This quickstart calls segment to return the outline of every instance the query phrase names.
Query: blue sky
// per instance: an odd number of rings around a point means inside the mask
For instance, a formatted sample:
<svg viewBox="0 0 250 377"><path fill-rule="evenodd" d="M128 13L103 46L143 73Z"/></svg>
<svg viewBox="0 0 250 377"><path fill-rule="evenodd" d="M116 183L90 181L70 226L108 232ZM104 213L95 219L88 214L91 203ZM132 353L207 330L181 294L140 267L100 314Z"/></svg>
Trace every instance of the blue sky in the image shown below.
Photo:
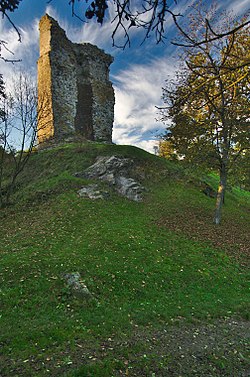
<svg viewBox="0 0 250 377"><path fill-rule="evenodd" d="M114 56L115 60L111 66L110 77L114 85L116 98L115 111L115 119L113 133L113 141L118 144L131 144L153 152L153 146L159 144L156 135L164 131L165 125L156 121L157 115L156 106L162 104L161 100L162 88L167 78L173 76L178 64L179 51L169 42L175 37L175 29L170 19L166 28L168 38L164 44L156 44L153 36L141 45L143 38L143 30L136 29L132 30L131 39L131 47L124 50L112 47L111 34L114 26L108 20L101 26L95 22L83 23L79 20L71 16L71 9L67 0L53 0L49 3L45 0L22 0L18 9L11 15L13 21L20 30L22 37L22 43L18 42L17 35L6 19L0 19L0 39L8 42L8 48L13 52L16 59L21 59L23 62L13 64L0 61L0 70L6 80L10 80L13 75L13 71L22 69L27 71L36 78L36 64L39 54L39 38L38 27L39 19L46 13L55 18L66 32L68 38L74 42L90 42ZM221 8L232 10L238 15L244 14L249 9L249 0L218 0L217 5ZM173 10L178 11L184 14L188 11L188 7L195 0L178 0L177 6L173 4ZM116 41L122 43L124 34L118 33ZM76 2L77 6L76 10L80 15L82 2ZM6 52L5 57L14 57ZM212 1L206 0L208 4ZM109 11L112 13L112 6Z"/></svg>

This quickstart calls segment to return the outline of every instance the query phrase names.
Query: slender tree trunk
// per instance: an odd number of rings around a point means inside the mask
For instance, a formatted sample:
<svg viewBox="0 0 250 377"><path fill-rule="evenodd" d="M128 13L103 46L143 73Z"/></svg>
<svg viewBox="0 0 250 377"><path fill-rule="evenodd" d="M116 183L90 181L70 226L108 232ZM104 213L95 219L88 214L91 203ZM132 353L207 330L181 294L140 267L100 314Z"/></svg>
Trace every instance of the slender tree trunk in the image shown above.
<svg viewBox="0 0 250 377"><path fill-rule="evenodd" d="M217 193L216 205L214 221L215 224L218 225L220 224L221 220L222 206L224 202L226 188L227 178L227 171L226 166L227 165L223 164L220 170L220 181Z"/></svg>
<svg viewBox="0 0 250 377"><path fill-rule="evenodd" d="M3 187L2 188L3 179L3 174L4 158L4 153L5 151L3 147L1 151L0 162L0 209L3 205L3 191L2 193Z"/></svg>
<svg viewBox="0 0 250 377"><path fill-rule="evenodd" d="M13 192L15 185L16 179L18 175L18 172L14 172L12 178L11 182L8 188L6 195L6 203L4 203L8 206L10 203L10 198Z"/></svg>

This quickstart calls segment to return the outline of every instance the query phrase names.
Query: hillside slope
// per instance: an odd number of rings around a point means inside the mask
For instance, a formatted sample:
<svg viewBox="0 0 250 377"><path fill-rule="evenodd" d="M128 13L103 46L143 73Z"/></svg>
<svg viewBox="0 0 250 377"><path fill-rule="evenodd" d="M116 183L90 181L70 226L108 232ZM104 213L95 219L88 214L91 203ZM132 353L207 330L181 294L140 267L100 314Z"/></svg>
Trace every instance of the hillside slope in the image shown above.
<svg viewBox="0 0 250 377"><path fill-rule="evenodd" d="M67 145L34 153L18 183L18 188L13 199L16 203L1 212L1 329L0 376L7 376L186 376L246 376L248 372L247 360L248 292L246 264L250 241L250 226L249 222L250 194L234 190L228 193L223 215L223 224L217 228L211 223L215 200L204 195L198 178L185 171L181 166L159 158L134 147L94 144ZM133 202L117 194L113 188L102 182L100 186L110 193L106 200L92 200L79 197L76 191L90 182L86 179L75 177L75 173L87 169L99 155L116 155L134 159L132 176L146 187L143 202ZM72 294L72 290L66 285L64 275L78 271L93 297L89 299Z"/></svg>

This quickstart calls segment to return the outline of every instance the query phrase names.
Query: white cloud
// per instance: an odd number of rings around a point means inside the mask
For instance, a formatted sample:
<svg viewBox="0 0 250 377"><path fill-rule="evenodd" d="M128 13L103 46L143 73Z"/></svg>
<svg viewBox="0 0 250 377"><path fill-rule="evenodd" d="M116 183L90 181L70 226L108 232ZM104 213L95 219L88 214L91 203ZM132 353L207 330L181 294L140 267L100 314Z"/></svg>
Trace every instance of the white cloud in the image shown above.
<svg viewBox="0 0 250 377"><path fill-rule="evenodd" d="M166 57L162 59L156 59L147 65L131 65L128 70L120 71L114 78L117 83L115 87L116 104L115 105L115 119L113 135L114 142L118 144L128 144L137 145L151 151L155 142L152 137L157 130L163 131L166 126L160 123L156 123L157 113L156 105L161 106L162 88L167 77L172 76L177 68L173 59Z"/></svg>
<svg viewBox="0 0 250 377"><path fill-rule="evenodd" d="M136 146L149 152L155 154L155 149L156 147L158 151L159 141L154 139L148 139L150 140L145 140L136 143Z"/></svg>
<svg viewBox="0 0 250 377"><path fill-rule="evenodd" d="M23 70L29 71L27 72L34 77L36 76L36 61L38 57L38 41L39 37L38 28L38 19L35 19L30 26L23 28L19 29L21 36L21 43L18 39L18 35L13 28L9 28L7 24L4 21L1 25L1 39L7 42L7 46L8 50L2 48L2 55L5 59L12 60L18 60L15 63L7 62L0 60L0 70L1 74L3 74L7 89L12 78L14 71Z"/></svg>
<svg viewBox="0 0 250 377"><path fill-rule="evenodd" d="M236 0L231 0L230 3L224 8L228 11L230 11L232 10L235 15L240 16L244 15L247 11L248 13L250 9L249 0L242 0L234 1Z"/></svg>

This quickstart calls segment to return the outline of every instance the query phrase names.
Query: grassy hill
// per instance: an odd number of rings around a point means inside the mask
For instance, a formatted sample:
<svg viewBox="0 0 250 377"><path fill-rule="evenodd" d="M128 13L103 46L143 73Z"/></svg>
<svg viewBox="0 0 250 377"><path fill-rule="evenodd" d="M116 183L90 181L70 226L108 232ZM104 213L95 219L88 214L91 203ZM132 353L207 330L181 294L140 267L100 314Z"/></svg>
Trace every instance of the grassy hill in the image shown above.
<svg viewBox="0 0 250 377"><path fill-rule="evenodd" d="M1 211L1 264L0 277L1 281L0 350L0 376L61 376L72 377L150 376L247 376L249 371L247 361L247 335L249 306L247 264L250 241L250 194L233 188L227 195L222 225L216 228L212 223L214 199L204 195L200 179L176 163L172 163L134 147L96 144L79 144L72 144L34 153L19 179L12 206ZM111 193L107 200L92 200L80 198L77 194L79 188L89 183L87 179L75 178L74 173L82 171L92 164L98 155L118 155L132 158L135 162L133 176L147 188L142 203L132 202L118 195L113 189L101 183ZM89 300L74 296L65 283L64 274L78 271L94 298ZM206 178L211 185L216 185L215 177Z"/></svg>

